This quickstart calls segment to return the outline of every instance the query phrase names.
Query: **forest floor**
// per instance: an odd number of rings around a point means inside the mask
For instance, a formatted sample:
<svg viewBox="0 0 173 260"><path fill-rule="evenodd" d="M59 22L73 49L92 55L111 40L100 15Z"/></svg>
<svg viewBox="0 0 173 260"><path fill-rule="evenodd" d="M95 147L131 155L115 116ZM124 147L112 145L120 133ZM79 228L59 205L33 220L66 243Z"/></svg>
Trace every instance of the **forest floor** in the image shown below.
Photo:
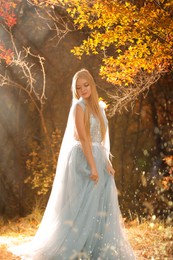
<svg viewBox="0 0 173 260"><path fill-rule="evenodd" d="M140 224L137 219L130 222L125 223L125 225L128 237L137 257L137 259L141 260L145 259L158 260L169 260L173 259L173 227L170 225L166 225L159 221L142 221ZM34 219L30 218L28 222L28 218L22 218L11 221L8 220L5 224L1 219L0 222L0 260L16 260L20 258L12 254L8 249L14 246L18 245L31 240L35 233L38 226L38 222Z"/></svg>

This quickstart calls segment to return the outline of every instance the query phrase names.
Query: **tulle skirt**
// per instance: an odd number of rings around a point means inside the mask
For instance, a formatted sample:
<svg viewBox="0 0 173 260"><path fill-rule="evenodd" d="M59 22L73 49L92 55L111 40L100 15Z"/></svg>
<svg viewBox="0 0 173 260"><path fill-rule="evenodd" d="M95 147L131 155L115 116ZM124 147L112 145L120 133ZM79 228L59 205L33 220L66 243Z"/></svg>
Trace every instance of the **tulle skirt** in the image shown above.
<svg viewBox="0 0 173 260"><path fill-rule="evenodd" d="M75 260L79 259L102 260L130 260L135 259L133 251L126 237L121 219L117 195L117 191L113 176L108 173L106 167L106 152L100 143L92 143L92 149L97 168L99 175L99 180L96 185L90 178L90 169L79 142L76 142L67 157L67 162L60 182L58 188L54 187L54 194L52 194L40 226L32 242L28 245L24 245L18 251L18 255L22 255L22 259L51 260Z"/></svg>

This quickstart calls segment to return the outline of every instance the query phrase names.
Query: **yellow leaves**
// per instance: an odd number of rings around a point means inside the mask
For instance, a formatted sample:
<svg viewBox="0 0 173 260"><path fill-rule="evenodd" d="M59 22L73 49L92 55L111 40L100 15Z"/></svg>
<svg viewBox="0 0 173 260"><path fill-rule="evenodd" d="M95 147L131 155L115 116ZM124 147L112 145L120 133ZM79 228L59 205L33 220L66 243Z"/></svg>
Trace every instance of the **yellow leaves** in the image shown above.
<svg viewBox="0 0 173 260"><path fill-rule="evenodd" d="M87 31L88 38L84 40L80 46L75 46L71 52L76 55L81 59L83 54L89 55L94 54L101 54L102 60L102 66L100 69L100 74L113 84L124 84L127 86L131 83L135 77L141 70L152 74L153 70L162 73L170 69L173 60L172 56L173 44L172 36L173 26L173 20L170 15L170 11L173 6L173 1L169 1L169 3L162 2L162 9L159 5L161 1L157 4L153 1L146 1L142 8L138 8L129 1L99 0L95 1L81 0L49 0L49 5L59 5L63 6L71 17L77 30L83 30ZM113 60L110 56L114 57Z"/></svg>
<svg viewBox="0 0 173 260"><path fill-rule="evenodd" d="M110 45L115 46L115 51L112 57L106 56L102 59L103 64L100 70L100 74L113 84L125 84L127 87L129 83L132 83L135 76L141 69L150 73L155 70L162 71L171 62L172 58L170 53L170 49L173 45L167 42L163 42L165 31L167 31L166 36L170 30L169 27L173 28L169 16L167 17L163 11L155 7L152 3L148 3L137 12L136 7L128 2L121 4L111 1L109 5L104 4L104 12L101 13L97 10L101 9L102 5L101 1L97 1L97 8L93 5L91 10L89 8L90 16L87 16L87 25L91 30L89 38L85 41L83 41L82 45L74 49L73 53L81 57L83 53L90 54L96 54L104 50L104 53L107 54L106 50ZM78 19L78 23L80 23L80 19Z"/></svg>
<svg viewBox="0 0 173 260"><path fill-rule="evenodd" d="M98 54L97 48L100 42L100 35L95 33L94 31L91 36L92 37L90 37L86 40L84 40L81 47L74 47L73 50L70 51L79 57L80 58L84 52L85 53L87 54L85 55L90 55L91 53L94 54Z"/></svg>
<svg viewBox="0 0 173 260"><path fill-rule="evenodd" d="M117 53L121 53L123 51L121 49L117 49Z"/></svg>
<svg viewBox="0 0 173 260"><path fill-rule="evenodd" d="M116 85L124 85L129 86L127 85L133 82L133 77L130 75L134 73L135 69L134 67L124 68L126 67L122 64L116 63L116 60L111 57L108 61L108 59L104 60L105 61L104 66L101 66L100 70L100 74L102 77L108 79L106 80Z"/></svg>
<svg viewBox="0 0 173 260"><path fill-rule="evenodd" d="M75 6L73 9L69 8L66 9L67 12L70 13L72 18L74 18L76 14L77 10L77 8Z"/></svg>
<svg viewBox="0 0 173 260"><path fill-rule="evenodd" d="M26 162L26 167L29 175L30 176L25 179L25 183L27 183L31 184L32 189L36 189L38 195L46 194L50 189L52 185L52 183L54 176L57 162L53 160L51 151L43 141L42 146L39 145L35 142L33 142L32 147L32 151L29 155L29 157ZM58 157L60 146L61 135L59 129L54 129L56 130L52 133L51 140L51 146L55 154L55 157L58 158Z"/></svg>
<svg viewBox="0 0 173 260"><path fill-rule="evenodd" d="M132 5L128 2L125 2L125 6L128 7Z"/></svg>

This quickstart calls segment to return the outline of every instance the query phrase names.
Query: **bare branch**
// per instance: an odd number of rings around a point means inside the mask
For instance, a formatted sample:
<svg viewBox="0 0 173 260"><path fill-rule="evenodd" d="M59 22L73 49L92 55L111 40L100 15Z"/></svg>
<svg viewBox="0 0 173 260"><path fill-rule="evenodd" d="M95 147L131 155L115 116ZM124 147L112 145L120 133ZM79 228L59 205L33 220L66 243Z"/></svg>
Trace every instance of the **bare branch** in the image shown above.
<svg viewBox="0 0 173 260"><path fill-rule="evenodd" d="M31 55L33 57L38 59L41 67L43 81L42 88L42 92L40 96L40 102L42 103L44 99L46 99L45 93L46 87L46 76L44 66L44 60L45 60L43 56L42 58L39 54L37 55L33 55L35 54L31 53L30 48L24 48L24 51L25 49L27 56L28 54ZM32 91L34 91L34 88L32 88ZM37 94L36 91L35 94Z"/></svg>
<svg viewBox="0 0 173 260"><path fill-rule="evenodd" d="M42 104L45 98L46 99L45 93L46 87L46 78L44 66L44 57L42 57L38 54L39 55L35 55L31 53L30 48L27 48L23 47L23 52L22 50L18 51L14 38L14 37L10 29L9 30L5 27L3 25L3 28L9 36L11 40L12 48L14 52L14 57L12 62L10 65L11 67L16 66L18 69L18 73L22 73L25 79L26 83L26 88L30 90L29 91L31 94L33 92L35 96L35 98L39 100ZM29 56L33 57L38 60L41 67L43 81L41 94L36 90L36 86L34 85L36 82L35 76L32 70L32 66L33 67L36 65L33 61L32 63L28 61L29 57Z"/></svg>
<svg viewBox="0 0 173 260"><path fill-rule="evenodd" d="M152 73L148 74L145 72L141 70L141 72L136 76L134 80L134 84L131 84L127 86L116 86L107 92L107 94L110 99L110 106L108 110L108 112L109 116L113 116L116 112L121 112L125 109L127 111L130 103L131 107L132 109L133 107L135 102L139 96L141 94L148 95L146 94L149 89L151 85L158 81L162 74L157 71L155 71Z"/></svg>
<svg viewBox="0 0 173 260"><path fill-rule="evenodd" d="M7 73L5 73L5 75L0 74L0 87L5 87L3 86L9 87L11 87L9 86L15 87L22 90L23 91L27 94L33 103L38 112L40 112L40 109L37 103L31 94L31 92L21 84L18 83L10 79L7 75Z"/></svg>
<svg viewBox="0 0 173 260"><path fill-rule="evenodd" d="M58 45L63 38L70 32L75 31L75 29L74 25L70 20L66 13L64 16L60 15L57 11L56 13L54 7L50 8L51 7L47 8L46 6L43 6L39 8L35 7L35 10L38 16L39 17L44 21L45 21L46 26L52 31L54 32L54 36L49 40L54 40L56 37L58 40L55 47L58 46Z"/></svg>

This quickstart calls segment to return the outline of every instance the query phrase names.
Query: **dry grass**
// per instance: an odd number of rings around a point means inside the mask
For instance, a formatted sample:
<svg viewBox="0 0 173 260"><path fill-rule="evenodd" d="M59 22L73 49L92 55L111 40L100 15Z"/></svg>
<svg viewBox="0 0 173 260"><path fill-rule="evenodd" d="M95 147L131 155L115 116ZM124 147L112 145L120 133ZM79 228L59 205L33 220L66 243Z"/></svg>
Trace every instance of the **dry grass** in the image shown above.
<svg viewBox="0 0 173 260"><path fill-rule="evenodd" d="M173 259L173 227L170 225L165 226L164 223L156 221L151 222L146 220L139 224L136 218L136 221L126 223L126 228L130 242L136 254L137 258L141 260L145 259L158 260L169 260ZM21 259L8 252L8 248L15 245L21 244L32 239L38 227L38 219L34 219L34 215L30 215L30 216L26 218L20 219L5 223L0 219L0 252L1 260L16 260Z"/></svg>
<svg viewBox="0 0 173 260"><path fill-rule="evenodd" d="M161 222L155 222L143 221L143 223L139 224L138 224L136 220L134 222L130 222L127 226L128 236L132 246L136 252L137 258L141 260L145 259L158 260L173 260L173 227L169 225L165 226L165 224Z"/></svg>

